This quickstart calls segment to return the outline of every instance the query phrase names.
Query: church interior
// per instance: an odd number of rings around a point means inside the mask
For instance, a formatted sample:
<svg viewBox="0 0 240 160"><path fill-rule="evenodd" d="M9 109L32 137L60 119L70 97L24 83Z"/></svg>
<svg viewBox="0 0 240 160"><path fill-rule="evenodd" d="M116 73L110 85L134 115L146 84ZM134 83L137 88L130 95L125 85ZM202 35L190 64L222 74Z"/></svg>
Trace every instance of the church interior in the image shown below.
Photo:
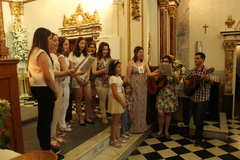
<svg viewBox="0 0 240 160"><path fill-rule="evenodd" d="M94 126L88 125L84 128L75 123L71 125L75 131L69 132L65 135L66 144L61 147L61 154L65 156L65 160L82 159L102 159L111 160L115 159L140 160L165 159L169 160L174 159L225 159L234 160L240 159L240 22L238 0L210 0L86 0L0 0L0 99L8 100L11 106L11 116L7 116L6 122L8 131L10 131L10 149L0 149L0 156L6 160L35 151L40 150L37 138L36 128L37 122L37 101L32 98L29 85L26 60L32 43L33 34L37 28L42 27L46 28L59 36L64 36L69 40L71 52L78 37L84 37L88 43L92 41L98 45L102 42L107 42L110 46L112 59L120 59L122 66L121 76L125 77L128 63L134 56L134 48L141 45L144 49L144 61L149 64L152 71L160 64L160 59L166 55L171 55L175 56L175 62L184 65L179 72L182 79L190 69L195 68L194 58L195 52L202 52L206 54L204 65L215 69L212 74L213 84L211 88L210 99L205 115L204 126L204 141L201 147L194 147L194 141L187 136L195 134L195 127L191 118L190 109L188 105L189 99L183 92L184 85L182 80L177 87L178 93L178 110L173 114L170 129L170 139L155 136L157 129L157 113L155 107L156 95L147 94L147 120L148 128L143 134L135 134L120 150L110 146L110 123L104 126L98 118ZM73 120L77 121L76 113L73 109ZM95 111L99 114L99 107L97 102ZM112 115L108 115L109 123Z"/></svg>

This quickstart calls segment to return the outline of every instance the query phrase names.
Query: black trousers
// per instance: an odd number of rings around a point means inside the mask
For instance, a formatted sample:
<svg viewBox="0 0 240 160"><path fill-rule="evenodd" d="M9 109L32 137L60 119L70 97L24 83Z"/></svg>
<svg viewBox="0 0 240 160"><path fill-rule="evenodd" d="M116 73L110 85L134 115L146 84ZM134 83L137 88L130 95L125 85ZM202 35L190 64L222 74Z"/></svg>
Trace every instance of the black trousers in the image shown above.
<svg viewBox="0 0 240 160"><path fill-rule="evenodd" d="M50 142L51 136L51 132L50 128L53 115L54 104L55 100L55 96L52 90L48 87L44 87L31 87L31 91L34 97L37 99L38 103L38 117L37 130L37 134L41 149L44 150L50 150L51 148Z"/></svg>

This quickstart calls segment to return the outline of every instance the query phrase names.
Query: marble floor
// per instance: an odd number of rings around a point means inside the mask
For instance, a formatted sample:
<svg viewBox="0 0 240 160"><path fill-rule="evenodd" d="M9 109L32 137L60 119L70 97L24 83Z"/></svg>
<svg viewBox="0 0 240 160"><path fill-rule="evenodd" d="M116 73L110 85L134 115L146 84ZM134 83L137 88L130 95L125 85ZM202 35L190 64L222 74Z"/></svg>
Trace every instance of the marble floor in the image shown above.
<svg viewBox="0 0 240 160"><path fill-rule="evenodd" d="M231 119L227 121L228 125L229 132L227 140L222 140L214 138L206 138L204 139L201 147L195 147L194 144L195 140L188 138L189 128L187 127L179 127L175 125L170 127L170 135L171 133L170 139L166 139L165 137L155 138L155 134L153 133L148 136L131 154L128 158L128 160L153 160L157 159L174 160L199 160L203 159L210 160L240 160L240 119L238 118L236 119Z"/></svg>
<svg viewBox="0 0 240 160"><path fill-rule="evenodd" d="M180 127L174 124L170 126L170 139L166 139L165 137L155 138L154 127L151 133L140 144L127 158L129 160L153 160L157 159L176 160L180 159L193 160L203 159L212 160L236 160L240 159L240 118L236 118L234 119L228 119L227 122L229 134L228 135L228 139L224 140L219 139L215 138L205 138L201 147L195 147L194 144L195 140L189 138L189 127ZM28 152L39 149L37 144L32 141L37 142L36 134L35 130L37 117L36 119L37 111L36 102L30 98L29 101L21 101L21 108L23 123L24 140L25 148L25 152ZM107 128L111 125L102 125L100 119L97 119L95 125L88 125L84 128L79 126L76 122L73 126L74 132L68 133L66 137L67 143L61 147L62 153L63 155L72 151L80 144L84 142L95 135L100 131ZM214 127L221 127L217 123L213 123ZM117 158L110 157L105 160L112 160ZM75 120L77 120L76 114L74 116ZM111 118L109 116L109 121Z"/></svg>

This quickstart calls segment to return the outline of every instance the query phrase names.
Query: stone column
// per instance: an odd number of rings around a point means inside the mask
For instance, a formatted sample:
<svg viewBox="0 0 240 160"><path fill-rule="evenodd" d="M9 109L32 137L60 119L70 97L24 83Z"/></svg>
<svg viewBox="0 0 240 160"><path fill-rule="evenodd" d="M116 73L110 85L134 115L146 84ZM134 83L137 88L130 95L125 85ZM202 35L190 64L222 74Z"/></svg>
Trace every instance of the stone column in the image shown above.
<svg viewBox="0 0 240 160"><path fill-rule="evenodd" d="M225 78L224 76L225 83L224 94L232 94L233 78L233 56L236 45L236 41L234 40L225 40L223 43L224 48L225 52Z"/></svg>
<svg viewBox="0 0 240 160"><path fill-rule="evenodd" d="M158 2L160 9L160 60L163 56L167 55L167 45L168 37L167 30L167 26L168 20L167 22L168 8L168 4L169 6L168 0L158 0Z"/></svg>
<svg viewBox="0 0 240 160"><path fill-rule="evenodd" d="M169 6L170 22L170 54L175 56L176 58L176 21L177 9L176 5L171 5Z"/></svg>

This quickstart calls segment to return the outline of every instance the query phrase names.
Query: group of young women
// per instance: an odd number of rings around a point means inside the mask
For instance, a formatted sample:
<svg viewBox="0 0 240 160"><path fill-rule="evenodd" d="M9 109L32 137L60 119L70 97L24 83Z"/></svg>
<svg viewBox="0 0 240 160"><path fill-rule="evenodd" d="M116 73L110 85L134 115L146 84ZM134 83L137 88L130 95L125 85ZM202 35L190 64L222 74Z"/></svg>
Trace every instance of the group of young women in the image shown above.
<svg viewBox="0 0 240 160"><path fill-rule="evenodd" d="M29 77L32 94L38 101L38 116L37 133L40 144L41 150L49 150L53 148L59 148L61 144L66 143L62 138L64 133L57 131L57 128L64 132L73 131L70 124L65 121L71 122L68 114L72 107L69 103L70 91L71 87L75 96L76 106L76 110L79 120L79 126L85 126L86 124L96 124L90 117L98 117L94 111L96 95L98 95L101 115L103 124L108 124L106 113L106 103L109 92L115 93L116 86L112 87L115 82L109 83L110 75L119 77L121 70L119 66L120 62L111 62L109 68L106 67L111 57L109 44L105 42L100 43L97 53L96 43L90 43L87 45L85 38L79 37L76 41L74 49L69 55L69 43L67 39L63 37L59 37L47 29L43 28L38 28L34 34L32 46L28 59L28 67ZM147 128L146 120L147 92L147 85L146 81L147 77L154 77L160 73L150 71L148 64L143 61L144 57L144 51L142 47L137 46L134 50L134 56L127 66L126 82L130 83L132 88L132 93L134 100L131 118L130 133L143 133ZM88 56L96 57L90 69L82 71L79 68L79 64ZM120 100L121 98L113 96L121 104L123 108L126 107L126 102ZM84 98L85 104L85 115L83 118L81 104ZM175 75L171 81L178 82ZM159 135L163 132L161 128L158 134ZM162 108L157 105L158 111ZM110 71L111 65L113 66L111 73ZM112 136L116 135L115 130ZM109 112L115 115L110 110ZM116 122L119 123L118 119Z"/></svg>

